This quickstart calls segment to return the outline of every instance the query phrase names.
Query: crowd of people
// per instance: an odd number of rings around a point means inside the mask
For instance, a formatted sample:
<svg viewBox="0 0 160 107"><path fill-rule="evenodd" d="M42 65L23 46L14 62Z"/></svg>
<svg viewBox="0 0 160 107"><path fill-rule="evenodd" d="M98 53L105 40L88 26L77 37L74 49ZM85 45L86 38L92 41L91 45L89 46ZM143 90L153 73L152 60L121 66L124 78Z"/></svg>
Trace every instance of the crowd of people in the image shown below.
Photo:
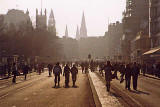
<svg viewBox="0 0 160 107"><path fill-rule="evenodd" d="M151 67L146 64L139 64L135 62L133 63L121 63L106 61L108 62L101 62L90 60L92 61L82 61L71 63L73 62L62 62L60 63L58 62L54 64L38 63L40 64L29 64L25 63L19 64L15 63L6 65L0 66L0 76L3 77L1 76L13 77L12 82L15 83L16 83L16 76L20 75L22 73L24 76L24 80L28 79L27 78L27 74L31 72L37 72L40 76L42 72L43 73L45 68L48 68L49 77L52 77L52 73L54 76L54 87L60 87L60 79L62 74L65 78L65 86L66 88L69 87L70 77L71 74L72 82L72 86L75 87L76 87L76 83L78 72L78 68L81 68L81 70L83 74L87 74L90 70L91 72L98 71L99 71L100 75L104 77L105 77L106 83L106 88L109 93L110 89L110 81L111 83L112 79L116 79L120 81L120 83L124 82L125 80L125 88L129 90L130 90L131 79L132 79L133 89L137 91L137 87L138 77L140 74L141 72L145 77L146 73L148 74L155 74L155 76L160 77L160 63L158 63L154 65ZM120 76L117 75L118 71L120 74Z"/></svg>

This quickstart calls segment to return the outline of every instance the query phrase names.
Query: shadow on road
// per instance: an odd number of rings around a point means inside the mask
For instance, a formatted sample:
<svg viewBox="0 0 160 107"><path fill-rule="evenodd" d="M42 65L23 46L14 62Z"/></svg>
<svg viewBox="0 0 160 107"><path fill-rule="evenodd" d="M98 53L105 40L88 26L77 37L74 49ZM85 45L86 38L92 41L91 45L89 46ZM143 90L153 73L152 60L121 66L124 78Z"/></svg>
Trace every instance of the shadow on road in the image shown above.
<svg viewBox="0 0 160 107"><path fill-rule="evenodd" d="M134 91L136 90L130 90L130 92L138 94L143 94L150 95L150 93L138 90Z"/></svg>

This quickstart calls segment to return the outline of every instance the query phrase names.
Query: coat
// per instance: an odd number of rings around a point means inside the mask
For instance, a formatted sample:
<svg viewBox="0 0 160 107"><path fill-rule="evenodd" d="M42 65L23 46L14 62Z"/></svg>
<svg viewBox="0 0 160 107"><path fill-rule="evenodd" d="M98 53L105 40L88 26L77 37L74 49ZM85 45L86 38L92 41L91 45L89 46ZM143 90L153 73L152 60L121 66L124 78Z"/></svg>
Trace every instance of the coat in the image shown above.
<svg viewBox="0 0 160 107"><path fill-rule="evenodd" d="M105 77L106 81L112 81L112 72L111 72L113 69L113 67L108 65L105 65L103 69L105 72Z"/></svg>
<svg viewBox="0 0 160 107"><path fill-rule="evenodd" d="M76 81L78 72L78 69L76 67L72 67L71 69L72 79L74 81Z"/></svg>

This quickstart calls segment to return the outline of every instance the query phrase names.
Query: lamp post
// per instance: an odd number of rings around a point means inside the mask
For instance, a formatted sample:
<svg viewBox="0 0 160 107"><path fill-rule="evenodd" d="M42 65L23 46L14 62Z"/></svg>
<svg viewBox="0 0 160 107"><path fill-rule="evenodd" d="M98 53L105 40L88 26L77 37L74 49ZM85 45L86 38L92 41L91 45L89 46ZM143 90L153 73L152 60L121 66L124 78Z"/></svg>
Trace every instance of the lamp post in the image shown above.
<svg viewBox="0 0 160 107"><path fill-rule="evenodd" d="M151 10L152 4L152 0L149 0L149 37L151 40L151 48L153 48L153 46L152 35L151 30L151 21L152 23L151 14Z"/></svg>

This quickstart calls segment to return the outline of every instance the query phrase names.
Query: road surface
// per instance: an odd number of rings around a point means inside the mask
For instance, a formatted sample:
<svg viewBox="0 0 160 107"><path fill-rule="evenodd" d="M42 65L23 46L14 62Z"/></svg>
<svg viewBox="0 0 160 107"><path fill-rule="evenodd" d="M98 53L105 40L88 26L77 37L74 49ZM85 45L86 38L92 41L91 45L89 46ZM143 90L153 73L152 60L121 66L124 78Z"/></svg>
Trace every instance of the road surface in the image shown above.
<svg viewBox="0 0 160 107"><path fill-rule="evenodd" d="M160 103L160 79L152 78L147 77L140 75L138 81L138 91L134 91L132 87L132 82L131 85L131 91L129 91L125 89L125 83L124 81L121 85L119 81L114 79L111 83L111 93L114 94L125 107L159 107ZM98 72L96 72L98 78L100 78L105 84L105 80L104 77L100 76Z"/></svg>
<svg viewBox="0 0 160 107"><path fill-rule="evenodd" d="M88 81L87 75L79 73L77 82L78 88L71 88L73 87L68 88L64 88L64 77L61 78L61 88L52 88L54 85L54 77L48 77L48 73L47 72L45 73L40 74L42 75L37 75L33 78L29 80L13 85L13 84L7 87L0 89L0 107L95 107L95 104L92 95L91 89L89 83L89 79ZM70 86L72 85L70 79Z"/></svg>

